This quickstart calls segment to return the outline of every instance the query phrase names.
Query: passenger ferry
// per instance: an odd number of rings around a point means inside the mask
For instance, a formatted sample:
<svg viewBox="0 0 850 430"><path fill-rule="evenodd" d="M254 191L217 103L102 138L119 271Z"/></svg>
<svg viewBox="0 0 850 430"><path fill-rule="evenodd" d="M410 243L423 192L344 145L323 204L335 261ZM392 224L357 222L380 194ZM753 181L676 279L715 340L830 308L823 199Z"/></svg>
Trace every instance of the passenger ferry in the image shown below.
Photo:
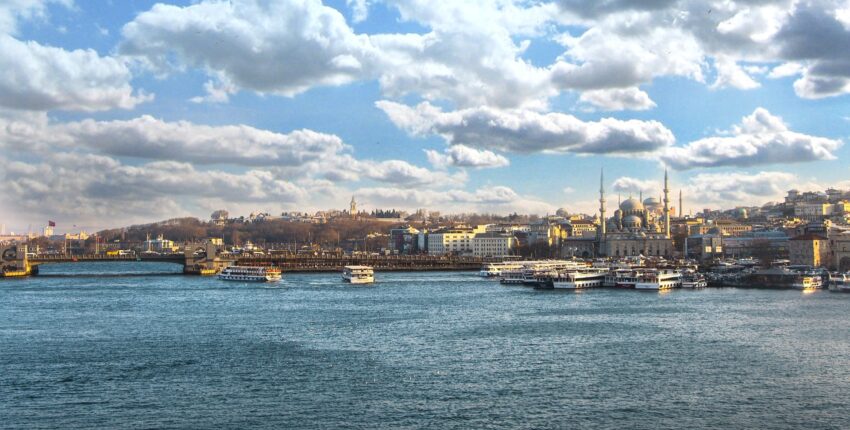
<svg viewBox="0 0 850 430"><path fill-rule="evenodd" d="M558 289L580 289L596 287L602 287L606 276L610 272L606 269L600 268L587 268L577 270L559 271L557 275L552 281L553 288Z"/></svg>
<svg viewBox="0 0 850 430"><path fill-rule="evenodd" d="M617 288L634 289L639 279L647 272L651 270L646 268L635 268L633 269L619 269L615 271L613 279L613 287ZM610 281L610 278L606 278Z"/></svg>
<svg viewBox="0 0 850 430"><path fill-rule="evenodd" d="M231 281L264 282L274 282L282 279L281 270L277 268L249 266L229 266L221 271L218 275L219 279Z"/></svg>
<svg viewBox="0 0 850 430"><path fill-rule="evenodd" d="M369 284L374 283L374 271L372 266L358 266L353 265L343 267L342 279L346 282L353 284Z"/></svg>
<svg viewBox="0 0 850 430"><path fill-rule="evenodd" d="M522 262L499 262L497 263L488 263L484 264L479 272L479 276L487 278L499 277L503 271L509 270L522 269Z"/></svg>
<svg viewBox="0 0 850 430"><path fill-rule="evenodd" d="M819 275L807 274L802 274L796 278L792 285L792 288L802 290L810 290L819 289L823 286L822 279Z"/></svg>
<svg viewBox="0 0 850 430"><path fill-rule="evenodd" d="M846 273L842 274L835 274L830 277L830 288L832 291L843 292L850 292L850 273Z"/></svg>
<svg viewBox="0 0 850 430"><path fill-rule="evenodd" d="M681 284L682 288L703 288L707 287L707 283L706 279L704 275L693 270L686 270L682 275L682 279Z"/></svg>
<svg viewBox="0 0 850 430"><path fill-rule="evenodd" d="M566 261L548 260L542 261L529 261L515 262L521 267L512 267L502 270L500 277L500 284L515 285L521 284L534 286L547 281L546 277L552 276L554 270L587 267L586 263L568 260Z"/></svg>
<svg viewBox="0 0 850 430"><path fill-rule="evenodd" d="M668 269L653 269L647 271L639 276L634 289L645 290L663 290L675 288L681 286L682 276L680 270Z"/></svg>

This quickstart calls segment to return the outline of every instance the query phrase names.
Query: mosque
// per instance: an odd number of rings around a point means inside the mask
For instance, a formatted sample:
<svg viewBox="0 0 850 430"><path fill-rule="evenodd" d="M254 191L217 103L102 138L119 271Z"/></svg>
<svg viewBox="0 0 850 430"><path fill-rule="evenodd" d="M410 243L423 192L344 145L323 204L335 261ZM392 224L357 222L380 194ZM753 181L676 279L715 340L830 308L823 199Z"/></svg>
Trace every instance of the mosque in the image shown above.
<svg viewBox="0 0 850 430"><path fill-rule="evenodd" d="M669 257L673 255L673 245L670 233L670 217L668 175L665 169L663 196L663 200L650 197L642 201L631 197L619 203L618 208L610 218L606 218L604 183L604 176L600 174L600 195L599 226L597 230L596 249L599 256L615 257L632 256L662 256Z"/></svg>

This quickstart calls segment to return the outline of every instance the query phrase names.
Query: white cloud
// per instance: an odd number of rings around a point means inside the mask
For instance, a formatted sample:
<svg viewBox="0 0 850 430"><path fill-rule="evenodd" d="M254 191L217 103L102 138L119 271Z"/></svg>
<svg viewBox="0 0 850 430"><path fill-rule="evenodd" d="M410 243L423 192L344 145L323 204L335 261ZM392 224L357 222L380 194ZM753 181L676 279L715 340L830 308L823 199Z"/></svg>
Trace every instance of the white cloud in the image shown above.
<svg viewBox="0 0 850 430"><path fill-rule="evenodd" d="M438 191L426 189L409 189L378 187L374 188L362 188L357 191L357 197L376 206L395 207L410 210L423 207L435 208L455 212L471 211L503 213L518 211L525 213L541 213L554 212L555 208L550 204L535 198L523 196L506 186L486 186L473 191L457 190Z"/></svg>
<svg viewBox="0 0 850 430"><path fill-rule="evenodd" d="M483 107L446 112L426 102L413 107L388 101L379 101L375 104L385 112L395 125L416 136L441 135L449 144L518 152L568 152L582 154L631 154L651 152L672 145L675 139L672 133L660 123L655 121L622 120L607 118L594 122L586 122L568 114L554 113L543 114L526 110L502 110Z"/></svg>
<svg viewBox="0 0 850 430"><path fill-rule="evenodd" d="M724 56L715 58L715 67L717 74L716 80L711 86L712 89L720 89L730 87L745 90L757 88L761 85L756 81L742 68L738 65L734 59Z"/></svg>
<svg viewBox="0 0 850 430"><path fill-rule="evenodd" d="M346 5L348 5L351 9L353 17L353 21L356 23L364 21L368 18L369 0L346 0Z"/></svg>
<svg viewBox="0 0 850 430"><path fill-rule="evenodd" d="M503 167L510 165L509 160L503 156L490 151L471 148L464 145L455 145L445 149L443 153L432 150L425 150L429 162L436 168L444 168L449 166L462 167L484 168Z"/></svg>
<svg viewBox="0 0 850 430"><path fill-rule="evenodd" d="M637 195L642 192L648 195L652 195L659 192L662 188L660 182L653 180L644 180L631 177L619 177L612 183L613 192L634 194Z"/></svg>
<svg viewBox="0 0 850 430"><path fill-rule="evenodd" d="M0 144L21 151L29 151L40 148L49 150L57 148L74 149L85 148L112 156L129 157L157 160L172 160L202 164L225 164L249 166L300 166L305 163L332 158L350 149L339 137L308 130L298 130L285 134L263 130L243 125L221 126L200 125L185 121L168 122L145 115L131 120L102 121L86 120L76 122L49 124L46 119L0 120Z"/></svg>
<svg viewBox="0 0 850 430"><path fill-rule="evenodd" d="M729 208L741 205L760 205L768 201L780 200L788 189L794 188L797 184L798 178L791 173L772 171L766 171L753 174L735 172L713 173L700 173L690 178L687 182L683 191L687 198L690 205L696 204L706 206Z"/></svg>
<svg viewBox="0 0 850 430"><path fill-rule="evenodd" d="M581 93L579 100L590 104L601 109L609 111L630 110L647 110L657 106L650 98L646 92L634 87L623 88L592 90L588 90Z"/></svg>
<svg viewBox="0 0 850 430"><path fill-rule="evenodd" d="M686 169L698 167L736 166L748 166L777 163L793 163L835 159L835 152L843 143L839 140L817 137L791 131L780 117L772 115L765 108L757 108L752 114L743 118L741 125L734 127L730 136L710 137L691 142L684 146L668 148L661 156L661 160L677 169Z"/></svg>

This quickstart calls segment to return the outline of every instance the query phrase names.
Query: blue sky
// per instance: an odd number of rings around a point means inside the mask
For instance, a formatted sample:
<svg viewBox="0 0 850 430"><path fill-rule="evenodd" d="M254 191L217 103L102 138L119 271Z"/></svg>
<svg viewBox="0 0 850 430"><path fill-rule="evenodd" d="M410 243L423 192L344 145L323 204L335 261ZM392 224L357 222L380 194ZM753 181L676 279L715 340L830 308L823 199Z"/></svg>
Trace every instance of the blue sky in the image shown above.
<svg viewBox="0 0 850 430"><path fill-rule="evenodd" d="M13 230L53 220L92 229L187 215L203 217L222 207L235 214L343 208L354 194L364 208L424 208L446 212L547 213L559 208L588 213L595 209L600 168L605 167L608 195L658 194L664 167L670 169L672 189L685 192L685 211L759 204L780 199L786 189L850 188L847 166L850 119L850 4L845 1L663 1L486 0L465 2L405 0L253 0L173 2L125 1L15 0L0 6L0 62L7 71L0 79L0 175L7 185L0 189L0 221Z"/></svg>

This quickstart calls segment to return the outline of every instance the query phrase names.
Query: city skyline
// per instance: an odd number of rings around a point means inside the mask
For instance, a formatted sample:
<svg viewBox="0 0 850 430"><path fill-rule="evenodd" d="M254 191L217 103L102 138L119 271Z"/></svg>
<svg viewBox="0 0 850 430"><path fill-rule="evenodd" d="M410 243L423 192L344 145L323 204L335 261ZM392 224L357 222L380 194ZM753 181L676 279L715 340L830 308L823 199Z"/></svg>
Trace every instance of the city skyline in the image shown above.
<svg viewBox="0 0 850 430"><path fill-rule="evenodd" d="M26 0L0 5L0 61L7 71L0 79L0 221L11 231L54 220L95 230L180 216L205 217L221 207L233 212L344 209L353 194L364 207L412 210L423 207L443 212L550 213L561 207L593 215L598 207L599 170L604 167L608 203L619 194L658 196L665 168L669 169L673 207L682 189L685 209L729 208L781 200L787 189L850 188L847 169L850 77L841 53L850 45L850 5L838 1L686 2L609 2L539 1L423 2L408 0L173 2L115 2L106 8L69 0Z"/></svg>

